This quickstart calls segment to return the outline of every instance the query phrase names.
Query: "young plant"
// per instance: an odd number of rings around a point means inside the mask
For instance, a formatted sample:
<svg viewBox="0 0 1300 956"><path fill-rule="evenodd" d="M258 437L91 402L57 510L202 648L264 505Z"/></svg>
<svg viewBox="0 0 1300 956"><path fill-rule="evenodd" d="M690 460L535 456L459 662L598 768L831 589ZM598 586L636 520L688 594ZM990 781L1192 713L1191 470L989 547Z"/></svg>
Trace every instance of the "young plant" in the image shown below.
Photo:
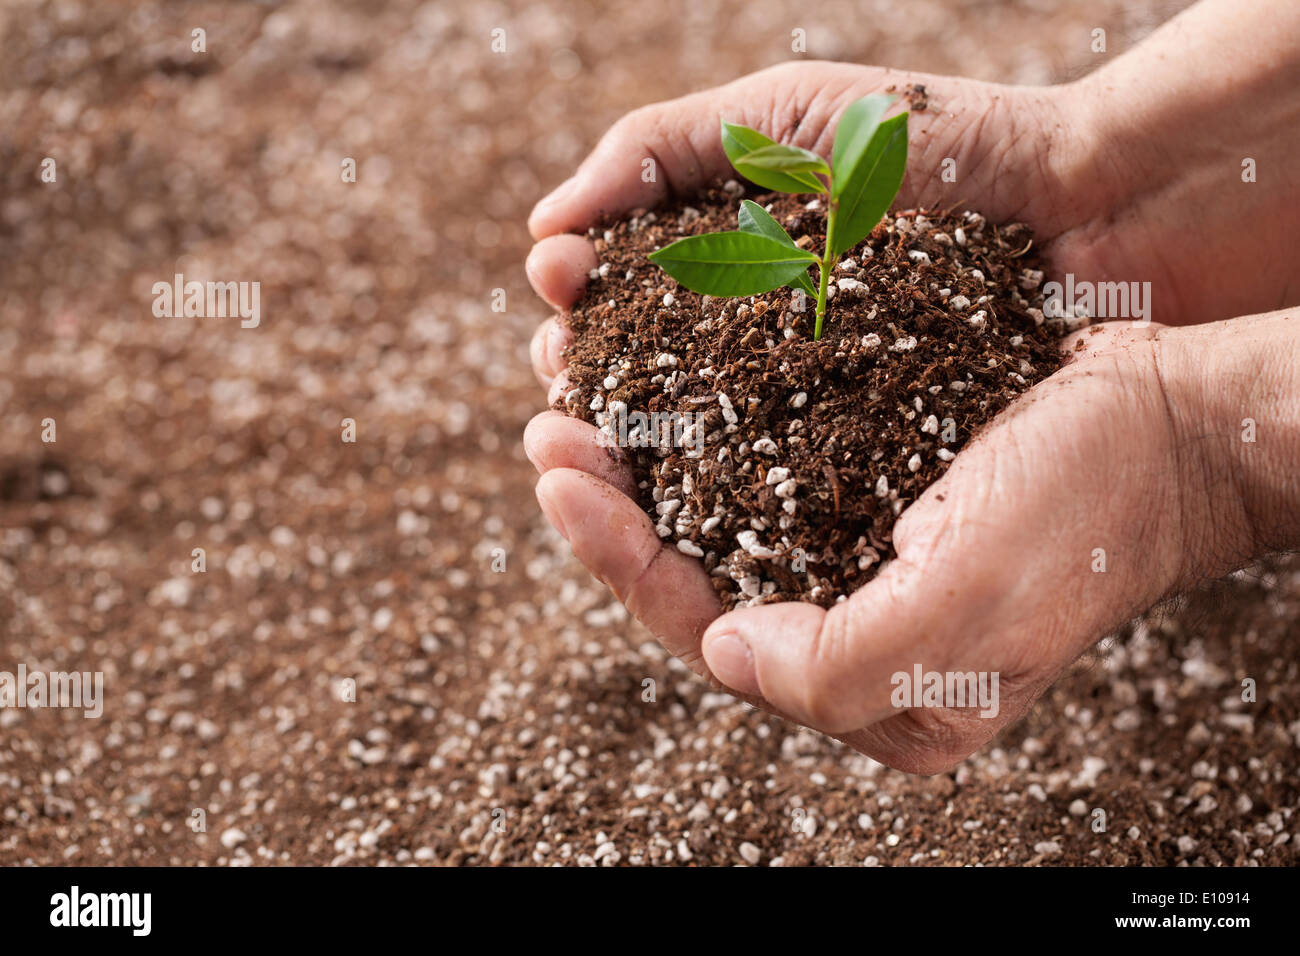
<svg viewBox="0 0 1300 956"><path fill-rule="evenodd" d="M907 113L883 120L894 98L875 94L854 102L845 111L836 130L831 165L812 151L776 143L750 128L722 122L722 145L735 171L762 188L792 194L816 193L826 198L827 232L821 257L797 246L777 221L755 202L743 200L738 216L738 231L713 233L683 238L649 255L650 260L691 291L721 297L758 295L786 285L816 299L815 340L822 334L830 272L842 254L867 236L889 208L903 180L907 154ZM815 290L807 272L814 265L819 271Z"/></svg>

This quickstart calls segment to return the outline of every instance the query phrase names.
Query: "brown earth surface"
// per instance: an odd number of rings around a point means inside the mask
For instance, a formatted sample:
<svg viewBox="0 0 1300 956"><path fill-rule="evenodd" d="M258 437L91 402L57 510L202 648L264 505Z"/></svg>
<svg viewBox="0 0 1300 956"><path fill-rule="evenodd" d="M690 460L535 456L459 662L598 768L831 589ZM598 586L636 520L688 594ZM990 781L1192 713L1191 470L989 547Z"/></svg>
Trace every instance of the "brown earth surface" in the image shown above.
<svg viewBox="0 0 1300 956"><path fill-rule="evenodd" d="M1300 611L1300 567L1294 562L1236 578L1105 643L1055 686L1025 720L951 774L911 778L717 694L673 662L573 560L537 510L519 433L546 400L527 367L527 337L546 312L524 282L525 213L623 111L788 59L790 30L807 29L809 54L1010 81L1052 82L1096 67L1089 30L1104 25L1114 57L1182 6L1182 2L859 2L473 3L6 3L0 19L0 669L105 671L105 715L94 721L67 710L0 710L0 864L483 862L901 863L1293 863L1300 680L1293 650ZM261 282L263 321L154 318L151 287L174 275ZM493 28L507 29L508 53L489 52ZM189 51L194 28L207 30L207 54ZM1257 681L1258 703L1241 703L1242 679ZM56 159L57 182L39 181L43 158ZM346 157L357 160L357 183L339 181ZM207 572L191 573L192 549L205 548ZM43 419L56 419L57 441L41 442ZM356 442L341 441L342 419L355 420ZM505 289L507 311L492 312L493 290Z"/></svg>

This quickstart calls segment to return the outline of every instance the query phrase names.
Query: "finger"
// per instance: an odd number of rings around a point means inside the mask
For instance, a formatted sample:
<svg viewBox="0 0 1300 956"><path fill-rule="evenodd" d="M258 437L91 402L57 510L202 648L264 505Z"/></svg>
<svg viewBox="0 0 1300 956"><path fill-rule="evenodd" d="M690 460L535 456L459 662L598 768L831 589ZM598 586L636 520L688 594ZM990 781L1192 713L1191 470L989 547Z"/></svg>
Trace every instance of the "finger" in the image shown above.
<svg viewBox="0 0 1300 956"><path fill-rule="evenodd" d="M628 114L609 129L575 175L538 203L527 220L530 233L537 239L562 233L580 231L602 218L636 208L654 206L671 191L692 191L730 170L719 137L719 101L712 91L642 108Z"/></svg>
<svg viewBox="0 0 1300 956"><path fill-rule="evenodd" d="M539 325L530 342L530 357L534 371L540 383L544 386L549 386L554 376L566 367L567 363L564 352L573 340L572 333L560 318L554 317L545 320Z"/></svg>
<svg viewBox="0 0 1300 956"><path fill-rule="evenodd" d="M530 251L525 264L526 273L533 288L543 299L558 310L568 309L581 297L591 271L599 265L593 244L583 237L574 235L557 235L540 240Z"/></svg>
<svg viewBox="0 0 1300 956"><path fill-rule="evenodd" d="M523 442L526 455L541 474L556 468L567 468L586 472L600 479L630 498L635 498L637 485L628 461L621 449L607 441L600 441L601 432L590 424L557 411L548 411L535 416L526 426Z"/></svg>
<svg viewBox="0 0 1300 956"><path fill-rule="evenodd" d="M553 405L562 399L573 386L569 379L567 369L559 372L552 380L548 390L548 404Z"/></svg>
<svg viewBox="0 0 1300 956"><path fill-rule="evenodd" d="M656 636L668 651L703 676L708 676L700 654L700 634L721 609L701 562L663 544L648 516L631 499L595 476L569 468L552 468L540 477L536 490L538 501L551 524L568 540L577 558L621 600L632 614Z"/></svg>
<svg viewBox="0 0 1300 956"><path fill-rule="evenodd" d="M616 454L619 450L602 442L599 431L589 424L569 417L559 411L540 413L527 425L524 441L526 453L542 475L561 468L581 471L601 480L628 498L628 504L635 500L636 483L629 465ZM655 631L667 648L720 688L722 684L707 671L700 656L698 628L689 628L683 637L673 638L666 632ZM708 607L700 614L709 619L716 617L720 609L710 585L707 594L702 594L700 600ZM764 707L784 717L789 717L759 697L741 694L752 704ZM587 557L575 547L575 552L595 573L598 562L603 566L604 558ZM682 555L669 545L664 544L670 562L679 564ZM644 588L677 587L666 578L663 582L647 581ZM548 512L548 516L559 531L562 519ZM664 627L672 626L670 610L665 616ZM616 564L623 562L616 556L611 561ZM701 576L704 571L696 565Z"/></svg>
<svg viewBox="0 0 1300 956"><path fill-rule="evenodd" d="M829 153L831 120L855 98L888 81L887 71L845 64L814 62L777 65L719 88L644 107L626 115L609 130L573 176L534 207L528 227L535 238L585 229L604 217L658 204L666 195L687 195L718 179L739 178L728 161L720 141L720 120L752 127L775 140Z"/></svg>

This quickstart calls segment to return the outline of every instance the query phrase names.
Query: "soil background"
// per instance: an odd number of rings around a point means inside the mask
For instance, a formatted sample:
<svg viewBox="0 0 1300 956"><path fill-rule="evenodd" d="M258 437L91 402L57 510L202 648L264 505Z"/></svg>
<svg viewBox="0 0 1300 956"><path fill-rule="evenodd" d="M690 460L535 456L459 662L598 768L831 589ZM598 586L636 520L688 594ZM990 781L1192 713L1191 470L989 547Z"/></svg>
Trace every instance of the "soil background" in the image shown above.
<svg viewBox="0 0 1300 956"><path fill-rule="evenodd" d="M593 862L788 863L1290 863L1294 856L1300 584L1294 565L1251 573L1125 632L1079 663L1014 730L950 775L912 779L712 692L671 660L573 560L537 510L519 433L546 400L527 366L527 337L546 311L524 281L525 213L624 111L789 59L791 29L806 29L809 55L1034 84L1075 77L1120 53L1185 4L1123 1L780 3L753 0L644 3L102 2L5 3L0 31L0 670L104 670L105 714L7 709L0 713L0 863L157 864ZM155 319L150 288L179 271L188 279L261 281L262 325L242 330L237 319ZM1242 678L1258 681L1258 703L1239 702ZM1090 31L1105 27L1109 53L1090 52ZM39 181L43 158L56 159L57 183ZM508 53L490 52L495 27L506 28ZM356 159L357 183L341 183L340 163ZM190 52L193 29L206 29L207 53ZM44 418L56 419L57 442L40 441ZM204 548L207 572L192 573L193 549ZM341 441L342 419L355 420L356 442ZM505 289L507 311L491 311L494 289Z"/></svg>

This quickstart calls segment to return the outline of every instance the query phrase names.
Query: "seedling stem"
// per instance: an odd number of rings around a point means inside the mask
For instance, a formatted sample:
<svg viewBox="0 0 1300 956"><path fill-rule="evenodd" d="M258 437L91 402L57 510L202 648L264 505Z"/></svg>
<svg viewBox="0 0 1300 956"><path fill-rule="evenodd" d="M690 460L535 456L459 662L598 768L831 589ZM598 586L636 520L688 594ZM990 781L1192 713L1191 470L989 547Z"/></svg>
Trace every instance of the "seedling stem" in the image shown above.
<svg viewBox="0 0 1300 956"><path fill-rule="evenodd" d="M828 290L829 277L832 268L830 244L828 240L824 247L823 254L819 264L819 283L816 307L816 317L814 333L814 340L821 340ZM835 217L838 203L831 199L828 203L827 226L827 236L831 235L834 229Z"/></svg>

